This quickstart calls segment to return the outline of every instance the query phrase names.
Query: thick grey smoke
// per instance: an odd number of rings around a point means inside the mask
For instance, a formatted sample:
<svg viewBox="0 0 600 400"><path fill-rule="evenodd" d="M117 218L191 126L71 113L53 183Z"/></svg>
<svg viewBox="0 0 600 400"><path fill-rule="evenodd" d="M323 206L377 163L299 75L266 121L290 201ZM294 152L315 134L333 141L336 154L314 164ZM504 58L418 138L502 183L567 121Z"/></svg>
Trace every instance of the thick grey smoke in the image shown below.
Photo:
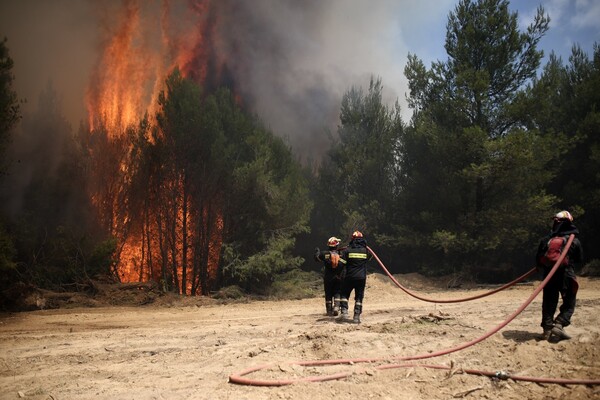
<svg viewBox="0 0 600 400"><path fill-rule="evenodd" d="M375 2L364 0L255 0L249 1L213 0L212 4L219 20L215 49L224 52L228 68L237 88L247 103L275 133L286 138L300 158L319 159L329 145L327 131L335 133L342 95L353 86L367 87L371 76L382 78L386 100L391 103L398 98L403 105L406 89L403 69L408 50L403 40L401 26L410 14L419 10L417 1L379 0ZM99 46L103 33L110 31L111 17L122 8L123 1L20 0L0 3L0 36L8 36L8 45L15 64L15 88L21 98L36 99L50 80L57 91L65 108L64 114L75 129L86 118L85 95L93 70L99 59ZM139 1L149 24L159 31L161 2ZM186 0L168 2L172 9L183 10L192 2ZM23 108L27 114L29 104ZM405 116L410 112L404 107Z"/></svg>
<svg viewBox="0 0 600 400"><path fill-rule="evenodd" d="M386 97L391 103L397 98L404 99L405 88L402 59L407 56L400 38L399 5L397 1L380 1L374 2L351 0L317 1L280 1L258 0L249 2L236 2L226 14L226 23L219 26L226 31L221 33L227 40L229 56L236 82L245 97L249 99L255 110L277 133L288 138L296 153L304 157L319 159L328 147L327 131L336 131L342 95L353 86L367 87L371 76L382 78Z"/></svg>
<svg viewBox="0 0 600 400"><path fill-rule="evenodd" d="M95 58L96 49L94 45L98 28L94 23L93 9L87 1L55 0L51 1L27 0L19 1L0 1L0 39L6 38L10 54L14 62L13 73L15 77L14 88L20 99L27 101L21 108L25 115L35 112L39 98L50 82L61 99L64 115L75 129L86 115L84 98L89 77Z"/></svg>
<svg viewBox="0 0 600 400"><path fill-rule="evenodd" d="M37 190L49 182L61 179L59 169L69 156L68 148L72 137L71 127L62 114L62 106L51 84L47 85L37 100L35 109L29 114L23 118L20 128L11 143L7 175L2 177L6 185L0 186L0 198L2 202L2 208L11 218L20 214L22 205L27 202L26 197L34 198L42 195Z"/></svg>

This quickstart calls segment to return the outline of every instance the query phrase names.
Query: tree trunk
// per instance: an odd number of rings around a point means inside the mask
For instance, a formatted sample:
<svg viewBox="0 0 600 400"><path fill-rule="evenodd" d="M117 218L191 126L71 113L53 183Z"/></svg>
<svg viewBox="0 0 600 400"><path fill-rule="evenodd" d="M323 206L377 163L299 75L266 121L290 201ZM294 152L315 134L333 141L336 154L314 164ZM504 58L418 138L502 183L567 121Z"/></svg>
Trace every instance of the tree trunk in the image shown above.
<svg viewBox="0 0 600 400"><path fill-rule="evenodd" d="M187 236L187 223L188 203L187 176L184 170L182 180L182 246L182 261L181 265L182 273L182 293L184 296L187 295L187 255L188 251Z"/></svg>

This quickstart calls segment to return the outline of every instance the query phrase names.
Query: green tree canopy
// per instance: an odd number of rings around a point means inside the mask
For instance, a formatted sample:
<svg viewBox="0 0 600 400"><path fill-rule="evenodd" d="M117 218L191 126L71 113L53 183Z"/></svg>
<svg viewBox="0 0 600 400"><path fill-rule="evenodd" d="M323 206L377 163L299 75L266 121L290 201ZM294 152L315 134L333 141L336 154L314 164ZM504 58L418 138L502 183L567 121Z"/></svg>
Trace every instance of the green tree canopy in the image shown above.
<svg viewBox="0 0 600 400"><path fill-rule="evenodd" d="M410 91L409 103L415 110L412 123L401 139L399 180L401 189L400 202L403 212L397 228L415 262L423 264L420 268L444 272L466 264L496 266L503 262L524 260L555 200L543 190L553 175L545 169L552 156L549 144L540 139L536 131L524 129L523 115L527 115L534 105L523 100L525 91L535 76L542 54L536 46L548 28L549 19L540 7L532 24L523 32L518 30L517 14L509 10L507 0L462 0L449 15L445 46L448 56L447 62L437 61L429 71L416 56L411 55L405 69Z"/></svg>
<svg viewBox="0 0 600 400"><path fill-rule="evenodd" d="M300 263L290 255L295 235L307 230L308 217L312 204L308 198L307 183L288 146L264 127L258 119L242 110L229 89L221 88L205 94L202 87L176 70L166 79L166 89L159 97L160 109L156 117L157 124L154 129L143 122L133 135L129 166L131 173L131 183L127 190L130 207L129 215L136 221L129 232L143 236L142 251L136 263L141 276L150 273L152 279L161 280L182 293L207 294L221 283L215 280L213 260L223 251L217 277L228 283L237 283L249 290L267 291L275 274L282 271L281 264L294 269ZM255 277L260 277L261 288L255 286ZM275 257L282 261L276 264L267 261Z"/></svg>
<svg viewBox="0 0 600 400"><path fill-rule="evenodd" d="M555 175L548 185L548 190L559 198L557 207L571 210L574 214L584 242L596 242L600 236L600 127L600 47L595 43L591 59L577 44L573 48L566 66L561 59L552 54L541 75L534 83L528 93L527 100L534 105L528 115L528 125L534 129L538 129L546 142L550 143L553 155L553 162L547 166ZM600 251L594 246L590 246L585 255L591 258L600 258Z"/></svg>
<svg viewBox="0 0 600 400"><path fill-rule="evenodd" d="M523 33L518 30L517 13L509 10L508 0L461 0L448 18L445 48L448 55L447 62L434 62L429 72L415 55L410 55L405 73L409 81L410 96L409 101L417 112L428 110L440 125L460 127L479 126L491 137L500 136L519 123L508 106L513 104L519 92L536 74L543 52L537 50L537 45L548 29L549 19L544 13L543 8L539 8L532 24Z"/></svg>
<svg viewBox="0 0 600 400"><path fill-rule="evenodd" d="M338 137L334 142L320 168L316 191L318 204L318 213L312 217L323 227L321 233L323 239L334 234L348 235L354 230L359 229L372 236L383 235L390 232L390 218L387 212L394 210L396 163L398 141L403 129L399 106L391 109L383 102L382 95L383 86L380 79L371 79L368 90L364 92L362 88L352 88L343 96L340 114L340 124L338 128Z"/></svg>

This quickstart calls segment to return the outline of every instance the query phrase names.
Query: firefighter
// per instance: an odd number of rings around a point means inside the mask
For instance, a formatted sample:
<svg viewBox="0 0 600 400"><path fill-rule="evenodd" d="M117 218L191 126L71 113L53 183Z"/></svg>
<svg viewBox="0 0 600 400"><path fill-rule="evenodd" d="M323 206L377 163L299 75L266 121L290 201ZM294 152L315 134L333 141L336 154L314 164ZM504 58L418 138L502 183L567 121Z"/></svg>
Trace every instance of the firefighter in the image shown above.
<svg viewBox="0 0 600 400"><path fill-rule="evenodd" d="M543 289L542 312L542 319L541 326L543 330L542 339L548 341L552 336L559 340L572 338L564 330L570 323L575 308L578 285L574 269L582 265L583 259L583 253L581 244L578 238L579 230L573 223L573 218L570 212L562 211L553 216L553 224L551 232L540 241L536 255L536 261L538 268L542 271L544 280L557 260L570 234L574 233L575 237L562 264L558 268L553 276ZM562 300L558 315L554 317L558 304L559 294Z"/></svg>
<svg viewBox="0 0 600 400"><path fill-rule="evenodd" d="M327 250L321 251L317 246L314 256L315 260L323 263L323 275L325 299L325 303L327 316L338 316L340 307L340 291L343 274L343 269L341 265L338 265L340 257L338 249L341 240L332 235L327 242Z"/></svg>
<svg viewBox="0 0 600 400"><path fill-rule="evenodd" d="M360 231L354 231L347 248L341 252L340 262L345 265L345 276L342 282L340 306L341 312L340 321L344 321L348 319L348 305L350 296L353 290L355 300L353 322L357 324L361 322L360 318L366 283L367 269L367 262L373 257L369 253L365 239Z"/></svg>

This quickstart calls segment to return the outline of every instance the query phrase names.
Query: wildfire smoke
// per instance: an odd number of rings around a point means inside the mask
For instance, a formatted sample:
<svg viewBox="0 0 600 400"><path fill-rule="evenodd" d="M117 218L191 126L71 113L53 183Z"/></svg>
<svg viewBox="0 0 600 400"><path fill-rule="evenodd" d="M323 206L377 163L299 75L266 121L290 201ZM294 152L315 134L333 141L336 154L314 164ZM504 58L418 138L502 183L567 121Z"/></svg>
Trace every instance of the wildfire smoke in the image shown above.
<svg viewBox="0 0 600 400"><path fill-rule="evenodd" d="M367 83L372 71L379 71L393 64L387 58L392 52L376 43L377 32L369 33L359 26L384 26L389 20L395 2L387 1L372 14L370 4L334 0L330 2L283 0L278 1L258 0L243 2L230 0L146 1L125 0L118 5L99 3L100 26L104 34L99 44L99 55L87 93L88 117L92 132L104 128L109 139L118 141L126 132L127 127L138 122L146 112L151 120L157 111L157 101L166 77L176 66L184 77L191 78L207 91L223 85L228 86L248 110L259 115L277 134L287 137L298 155L317 161L329 147L329 137L323 134L325 128L335 126L342 92L358 82ZM111 174L96 180L103 182L113 179L117 184L105 185L104 195L95 194L96 202L108 210L105 219L111 221L131 260L150 259L159 240L151 235L157 229L164 228L165 220L156 221L157 210L151 210L154 216L145 219L135 218L123 210L127 202L118 186L127 182L128 166L122 165ZM220 217L214 206L206 230L215 232L214 227ZM113 160L127 160L127 149L122 149ZM181 219L185 216L186 199L179 199ZM179 226L179 237L189 234L184 226ZM141 274L128 274L122 279L139 279ZM196 210L195 218L199 220L204 210ZM179 256L182 261L187 259L187 253ZM200 240L192 235L191 240Z"/></svg>

